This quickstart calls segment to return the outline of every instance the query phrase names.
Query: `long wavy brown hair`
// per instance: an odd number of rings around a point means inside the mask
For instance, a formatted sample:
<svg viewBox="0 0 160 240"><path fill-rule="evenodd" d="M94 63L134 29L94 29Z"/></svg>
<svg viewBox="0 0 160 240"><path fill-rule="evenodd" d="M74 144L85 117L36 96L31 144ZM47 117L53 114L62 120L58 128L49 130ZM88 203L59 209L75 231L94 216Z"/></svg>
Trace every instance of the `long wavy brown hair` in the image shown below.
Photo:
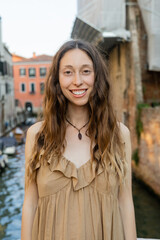
<svg viewBox="0 0 160 240"><path fill-rule="evenodd" d="M124 143L123 143L118 122L114 113L111 101L111 95L108 72L108 65L104 56L97 48L97 47L87 42L80 40L72 40L63 44L53 58L52 66L51 67L45 83L45 88L43 112L43 121L40 129L36 136L32 157L29 161L26 173L27 177L27 183L35 179L36 175L35 165L40 161L47 162L48 157L54 152L59 157L63 154L65 147L66 122L67 100L61 90L59 82L59 68L60 62L65 53L73 49L77 48L85 52L89 56L93 63L95 79L93 90L90 95L88 105L90 119L86 133L91 140L91 146L95 147L90 149L91 153L91 159L97 161L96 173L100 164L113 166L119 178L119 182L122 183L125 175L124 152ZM40 159L40 155L42 148L44 153ZM97 150L99 153L99 158L96 157Z"/></svg>

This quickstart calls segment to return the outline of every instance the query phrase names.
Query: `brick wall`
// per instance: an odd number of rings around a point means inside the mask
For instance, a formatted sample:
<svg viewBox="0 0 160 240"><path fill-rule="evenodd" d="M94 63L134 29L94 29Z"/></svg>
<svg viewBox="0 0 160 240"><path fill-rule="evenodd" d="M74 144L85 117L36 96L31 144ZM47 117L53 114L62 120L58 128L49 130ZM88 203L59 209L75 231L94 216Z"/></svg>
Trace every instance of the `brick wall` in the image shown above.
<svg viewBox="0 0 160 240"><path fill-rule="evenodd" d="M143 124L143 130L141 134L140 140L139 151L139 162L137 167L134 163L133 166L134 171L139 178L143 180L146 184L152 188L154 192L160 196L160 107L156 107L154 108L146 108L142 109L141 116L141 120Z"/></svg>

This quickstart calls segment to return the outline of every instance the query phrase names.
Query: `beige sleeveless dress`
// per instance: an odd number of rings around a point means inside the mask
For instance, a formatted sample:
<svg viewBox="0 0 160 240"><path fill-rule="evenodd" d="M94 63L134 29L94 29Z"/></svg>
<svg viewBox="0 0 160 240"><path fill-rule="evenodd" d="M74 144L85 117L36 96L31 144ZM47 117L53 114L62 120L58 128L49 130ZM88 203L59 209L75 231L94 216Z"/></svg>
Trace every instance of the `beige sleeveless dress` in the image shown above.
<svg viewBox="0 0 160 240"><path fill-rule="evenodd" d="M47 166L36 164L37 178L37 182L39 197L38 204L34 220L32 231L32 240L124 240L124 234L120 212L118 198L119 185L118 184L118 179L113 169L109 168L105 169L100 165L97 176L95 176L95 171L96 163L90 160L78 168L70 161L63 156L62 156L59 162L56 156L53 155L49 158Z"/></svg>

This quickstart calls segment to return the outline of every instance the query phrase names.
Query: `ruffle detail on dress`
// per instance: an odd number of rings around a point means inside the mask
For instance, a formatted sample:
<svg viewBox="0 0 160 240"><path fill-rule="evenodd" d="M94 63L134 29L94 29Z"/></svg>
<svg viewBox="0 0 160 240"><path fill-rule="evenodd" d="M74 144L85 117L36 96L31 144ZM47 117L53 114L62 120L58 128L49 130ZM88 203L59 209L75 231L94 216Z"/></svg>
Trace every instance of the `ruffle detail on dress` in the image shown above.
<svg viewBox="0 0 160 240"><path fill-rule="evenodd" d="M36 170L40 168L41 166L41 158L44 153L44 152L43 148L40 153L38 161L33 168L33 170Z"/></svg>
<svg viewBox="0 0 160 240"><path fill-rule="evenodd" d="M72 179L73 187L74 190L76 191L82 188L87 186L95 179L96 175L95 171L96 167L96 163L94 160L92 163L91 159L78 168L76 168L75 164L63 156L58 160L58 158L57 156L53 154L48 160L49 167L52 172L57 171L62 172L65 177L70 178ZM97 175L101 174L104 170L104 169L100 163L97 174Z"/></svg>

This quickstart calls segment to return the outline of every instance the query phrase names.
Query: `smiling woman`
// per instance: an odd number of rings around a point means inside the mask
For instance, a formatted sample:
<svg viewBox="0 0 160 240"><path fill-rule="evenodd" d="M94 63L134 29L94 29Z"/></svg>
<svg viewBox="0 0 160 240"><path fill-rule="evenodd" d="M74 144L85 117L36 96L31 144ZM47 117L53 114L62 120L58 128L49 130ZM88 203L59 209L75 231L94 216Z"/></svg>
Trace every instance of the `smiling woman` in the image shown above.
<svg viewBox="0 0 160 240"><path fill-rule="evenodd" d="M87 104L89 99L90 94L93 89L94 81L94 73L93 64L90 57L83 51L79 49L73 49L66 53L60 62L59 79L61 89L64 95L68 100L70 105L71 104L75 104L81 106Z"/></svg>
<svg viewBox="0 0 160 240"><path fill-rule="evenodd" d="M80 40L73 40L63 44L54 57L52 65L45 86L44 113L44 120L31 126L27 132L26 149L26 187L22 215L22 236L21 240L64 240L79 239L86 240L90 239L95 240L136 240L136 235L135 222L131 186L131 151L130 136L128 128L116 120L112 106L110 96L110 86L108 76L108 71L106 61L94 45Z"/></svg>

